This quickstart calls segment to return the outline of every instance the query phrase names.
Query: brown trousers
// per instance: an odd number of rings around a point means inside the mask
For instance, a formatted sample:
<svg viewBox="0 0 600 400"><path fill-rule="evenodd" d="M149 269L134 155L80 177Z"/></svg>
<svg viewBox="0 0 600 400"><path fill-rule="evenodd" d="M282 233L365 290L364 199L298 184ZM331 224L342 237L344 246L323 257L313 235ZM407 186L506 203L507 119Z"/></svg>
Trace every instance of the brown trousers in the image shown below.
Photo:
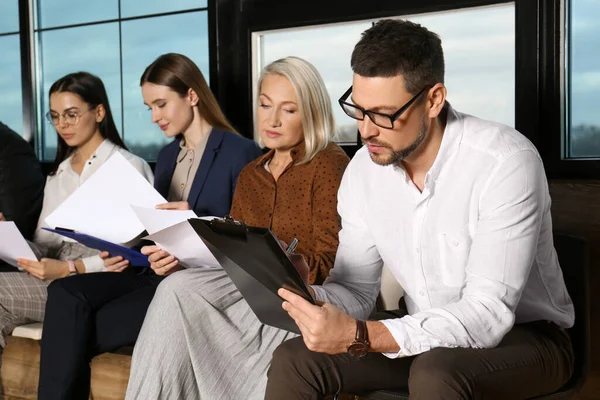
<svg viewBox="0 0 600 400"><path fill-rule="evenodd" d="M541 321L514 326L497 347L489 349L453 348L437 348L414 357L390 359L379 353L370 353L359 361L346 354L329 355L308 350L300 337L285 342L275 350L269 374L265 400L320 399L327 395L350 393L381 389L408 389L412 400L449 400L484 399L513 400L526 399L554 392L563 386L571 378L573 367L573 351L568 334L554 324Z"/></svg>

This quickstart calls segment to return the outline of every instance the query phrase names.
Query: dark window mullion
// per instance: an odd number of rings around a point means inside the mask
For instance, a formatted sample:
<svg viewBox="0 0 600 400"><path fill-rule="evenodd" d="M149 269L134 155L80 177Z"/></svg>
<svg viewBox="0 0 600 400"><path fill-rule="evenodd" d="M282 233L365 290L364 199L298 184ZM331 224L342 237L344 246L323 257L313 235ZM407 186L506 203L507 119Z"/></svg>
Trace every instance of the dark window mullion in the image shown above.
<svg viewBox="0 0 600 400"><path fill-rule="evenodd" d="M122 28L121 9L121 0L118 0L118 6L119 24L118 22L119 30L119 64L120 76L120 80L121 112L121 134L125 143L124 115L125 113L124 106L124 93L123 70L123 54L122 47L123 49L122 41L123 43L122 36Z"/></svg>
<svg viewBox="0 0 600 400"><path fill-rule="evenodd" d="M13 35L17 35L21 32L17 31L13 31L15 32L10 32L0 33L0 37Z"/></svg>
<svg viewBox="0 0 600 400"><path fill-rule="evenodd" d="M22 97L23 128L22 135L28 137L35 143L34 134L35 136L35 121L36 121L33 91L33 77L32 64L31 41L30 9L28 0L19 0L19 19L20 41L21 69Z"/></svg>

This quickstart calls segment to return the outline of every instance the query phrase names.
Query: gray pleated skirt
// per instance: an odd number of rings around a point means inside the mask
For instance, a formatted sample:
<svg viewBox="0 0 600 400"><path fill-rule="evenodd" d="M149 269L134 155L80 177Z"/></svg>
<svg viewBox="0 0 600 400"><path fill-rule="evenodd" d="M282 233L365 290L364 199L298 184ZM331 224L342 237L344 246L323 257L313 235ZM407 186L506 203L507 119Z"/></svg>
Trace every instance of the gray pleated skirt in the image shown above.
<svg viewBox="0 0 600 400"><path fill-rule="evenodd" d="M298 335L262 324L257 318L227 275L223 270L193 268L175 273L161 282L148 311L134 351L126 400L177 399L200 399L204 400L239 399L263 399L266 386L266 373L271 361L273 351L284 341Z"/></svg>

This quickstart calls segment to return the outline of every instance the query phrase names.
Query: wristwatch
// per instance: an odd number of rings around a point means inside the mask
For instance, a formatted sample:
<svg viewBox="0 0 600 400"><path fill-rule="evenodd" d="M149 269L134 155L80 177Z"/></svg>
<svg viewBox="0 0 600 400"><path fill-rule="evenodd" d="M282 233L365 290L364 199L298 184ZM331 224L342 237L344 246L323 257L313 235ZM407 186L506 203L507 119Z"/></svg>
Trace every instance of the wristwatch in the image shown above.
<svg viewBox="0 0 600 400"><path fill-rule="evenodd" d="M358 359L364 357L368 352L370 343L369 345L366 322L361 320L357 320L356 323L357 327L356 334L354 341L349 345L347 350L349 354L353 357Z"/></svg>

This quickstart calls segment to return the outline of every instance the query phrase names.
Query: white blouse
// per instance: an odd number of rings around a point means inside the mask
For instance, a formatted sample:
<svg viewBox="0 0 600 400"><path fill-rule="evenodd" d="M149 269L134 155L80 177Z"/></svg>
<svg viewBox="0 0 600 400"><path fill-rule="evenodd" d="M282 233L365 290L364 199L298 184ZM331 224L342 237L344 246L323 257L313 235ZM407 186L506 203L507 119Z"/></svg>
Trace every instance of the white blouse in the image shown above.
<svg viewBox="0 0 600 400"><path fill-rule="evenodd" d="M48 176L45 187L43 204L33 242L41 256L58 259L76 259L81 258L85 265L86 273L106 271L103 260L99 257L99 251L86 247L60 235L40 229L49 226L44 222L47 217L97 170L107 160L116 152L121 153L152 185L154 180L152 171L146 161L139 157L116 145L106 139L97 149L86 162L80 176L73 170L71 164L72 156L63 161L58 168L56 174Z"/></svg>

